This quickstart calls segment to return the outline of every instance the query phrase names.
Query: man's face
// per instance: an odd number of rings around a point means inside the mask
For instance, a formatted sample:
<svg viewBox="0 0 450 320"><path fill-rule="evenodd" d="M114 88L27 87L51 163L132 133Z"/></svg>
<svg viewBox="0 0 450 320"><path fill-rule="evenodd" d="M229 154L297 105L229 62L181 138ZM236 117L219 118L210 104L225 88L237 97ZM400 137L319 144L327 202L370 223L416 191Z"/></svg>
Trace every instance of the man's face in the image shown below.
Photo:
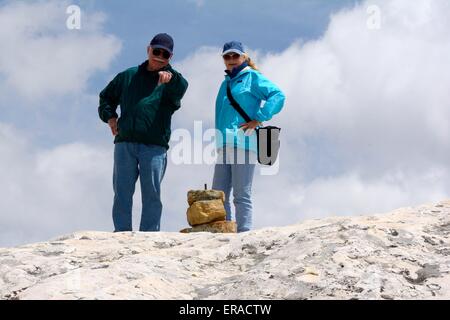
<svg viewBox="0 0 450 320"><path fill-rule="evenodd" d="M149 67L151 70L159 70L168 65L170 60L172 56L170 53L163 49L157 48L153 48L149 46L147 50L148 51L148 55Z"/></svg>

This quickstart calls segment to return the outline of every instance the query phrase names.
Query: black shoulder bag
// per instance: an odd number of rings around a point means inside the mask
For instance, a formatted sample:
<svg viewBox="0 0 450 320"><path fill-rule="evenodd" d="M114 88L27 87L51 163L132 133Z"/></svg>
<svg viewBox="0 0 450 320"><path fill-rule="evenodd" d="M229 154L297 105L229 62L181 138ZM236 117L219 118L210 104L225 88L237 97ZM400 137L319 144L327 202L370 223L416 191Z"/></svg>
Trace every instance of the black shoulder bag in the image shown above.
<svg viewBox="0 0 450 320"><path fill-rule="evenodd" d="M258 157L258 162L263 165L267 165L271 166L275 163L278 156L280 145L279 135L280 135L281 128L273 126L265 126L256 128ZM242 108L232 95L230 85L228 82L227 89L227 96L231 104L234 108L244 119L247 123L253 121L248 115Z"/></svg>

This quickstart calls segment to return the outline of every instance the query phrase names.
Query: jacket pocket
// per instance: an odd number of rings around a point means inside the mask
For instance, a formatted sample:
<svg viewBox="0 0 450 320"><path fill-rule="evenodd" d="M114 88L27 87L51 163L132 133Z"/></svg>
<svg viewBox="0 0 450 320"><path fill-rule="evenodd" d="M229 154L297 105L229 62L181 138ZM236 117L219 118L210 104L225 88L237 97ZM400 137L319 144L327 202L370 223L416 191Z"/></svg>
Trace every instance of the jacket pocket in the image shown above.
<svg viewBox="0 0 450 320"><path fill-rule="evenodd" d="M131 137L132 129L132 125L131 121L132 121L131 117L127 116L122 116L124 117L119 117L118 122L118 136L120 136L122 138L126 139Z"/></svg>

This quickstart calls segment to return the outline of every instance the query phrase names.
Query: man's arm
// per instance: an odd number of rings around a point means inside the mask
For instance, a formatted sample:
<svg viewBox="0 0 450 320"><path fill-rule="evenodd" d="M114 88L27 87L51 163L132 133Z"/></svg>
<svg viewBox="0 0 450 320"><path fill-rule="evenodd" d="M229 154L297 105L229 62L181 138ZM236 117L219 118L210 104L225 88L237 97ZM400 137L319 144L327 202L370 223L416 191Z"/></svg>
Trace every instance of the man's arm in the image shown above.
<svg viewBox="0 0 450 320"><path fill-rule="evenodd" d="M165 86L162 98L163 104L168 106L174 111L178 110L181 106L181 100L186 92L188 87L188 83L186 79L179 73L175 71L170 71L174 74L171 79Z"/></svg>
<svg viewBox="0 0 450 320"><path fill-rule="evenodd" d="M116 111L119 104L122 91L121 74L118 74L101 92L99 96L99 105L98 110L99 116L101 120L109 125L114 136L118 135L117 125L117 121L118 115Z"/></svg>
<svg viewBox="0 0 450 320"><path fill-rule="evenodd" d="M119 104L122 91L122 86L121 82L122 78L121 74L118 74L100 93L99 98L99 105L98 110L100 119L106 123L112 118L118 118L118 113L117 115L116 110Z"/></svg>

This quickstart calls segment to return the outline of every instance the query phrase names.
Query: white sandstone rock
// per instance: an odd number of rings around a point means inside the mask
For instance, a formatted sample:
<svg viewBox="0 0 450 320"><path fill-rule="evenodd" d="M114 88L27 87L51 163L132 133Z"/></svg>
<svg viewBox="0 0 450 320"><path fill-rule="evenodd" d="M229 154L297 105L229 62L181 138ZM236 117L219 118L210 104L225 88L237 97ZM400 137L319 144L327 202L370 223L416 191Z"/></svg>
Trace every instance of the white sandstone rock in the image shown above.
<svg viewBox="0 0 450 320"><path fill-rule="evenodd" d="M187 233L138 233L78 232L45 242L18 247L0 249L0 299L450 299L450 200L441 203L397 210L390 213L371 216L337 217L306 221L293 226L261 229L239 234Z"/></svg>

